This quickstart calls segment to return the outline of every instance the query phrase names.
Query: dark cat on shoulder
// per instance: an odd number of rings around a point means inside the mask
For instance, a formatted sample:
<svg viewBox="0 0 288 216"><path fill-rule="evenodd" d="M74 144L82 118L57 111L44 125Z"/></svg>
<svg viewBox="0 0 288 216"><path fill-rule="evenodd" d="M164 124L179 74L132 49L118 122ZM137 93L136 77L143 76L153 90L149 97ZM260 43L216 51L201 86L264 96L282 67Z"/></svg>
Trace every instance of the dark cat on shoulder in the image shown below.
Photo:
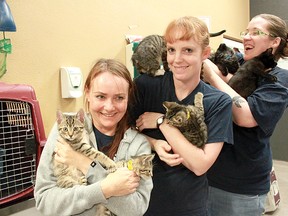
<svg viewBox="0 0 288 216"><path fill-rule="evenodd" d="M144 38L142 40L135 49L131 59L133 65L141 75L145 73L151 76L155 76L159 69L163 66L164 71L168 71L169 69L168 63L167 60L167 53L166 42L163 36L158 35L154 34L156 35L151 35L147 36ZM214 33L210 33L210 37L216 37L226 32L226 30L222 30L222 31Z"/></svg>
<svg viewBox="0 0 288 216"><path fill-rule="evenodd" d="M238 69L240 65L239 64L238 59L234 51L224 43L221 43L217 49L216 52L212 53L209 58L219 69L223 75L223 76L227 76L228 74L229 73L234 74Z"/></svg>
<svg viewBox="0 0 288 216"><path fill-rule="evenodd" d="M194 105L182 105L175 102L169 102L165 101L163 104L166 110L165 119L167 119L169 124L173 126L178 128L188 141L194 145L200 148L204 148L208 136L207 131L207 127L204 121L205 120L204 115L203 98L203 94L199 91L195 96L194 101Z"/></svg>
<svg viewBox="0 0 288 216"><path fill-rule="evenodd" d="M272 53L272 48L270 48L265 51L259 55L247 61L242 65L240 67L230 80L229 80L228 84L238 93L243 97L246 98L253 93L257 87L257 84L259 80L259 78L264 78L268 81L272 82L276 82L277 81L277 77L273 75L269 74L269 73L277 64L274 59L274 57Z"/></svg>

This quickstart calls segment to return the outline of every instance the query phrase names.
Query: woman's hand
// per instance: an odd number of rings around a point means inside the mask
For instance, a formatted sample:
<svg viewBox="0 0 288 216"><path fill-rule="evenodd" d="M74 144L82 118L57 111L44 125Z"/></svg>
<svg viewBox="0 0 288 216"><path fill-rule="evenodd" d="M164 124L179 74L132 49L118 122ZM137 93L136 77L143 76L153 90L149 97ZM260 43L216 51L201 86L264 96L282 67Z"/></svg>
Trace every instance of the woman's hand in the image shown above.
<svg viewBox="0 0 288 216"><path fill-rule="evenodd" d="M105 179L101 181L101 187L104 195L106 199L112 196L122 196L134 193L139 185L140 177L136 175L136 173L127 169L128 168L120 168L115 171L115 172L108 175Z"/></svg>
<svg viewBox="0 0 288 216"><path fill-rule="evenodd" d="M154 144L154 149L157 153L160 159L166 163L171 167L176 166L182 163L183 162L183 158L181 158L179 154L175 154L171 151L172 149L172 147L166 142L168 141L161 140L157 140Z"/></svg>
<svg viewBox="0 0 288 216"><path fill-rule="evenodd" d="M227 76L223 76L223 75L219 69L211 60L207 59L203 62L203 80L208 83L213 83L214 79L213 80L213 76L218 75L223 81L227 83L233 75L229 73L228 74Z"/></svg>
<svg viewBox="0 0 288 216"><path fill-rule="evenodd" d="M64 139L60 138L57 141L56 146L54 152L56 153L55 156L55 160L61 163L63 163L70 166L73 166L80 170L85 175L88 171L89 168L92 161L91 159L80 153L74 150Z"/></svg>
<svg viewBox="0 0 288 216"><path fill-rule="evenodd" d="M164 115L164 114L153 112L146 112L139 116L139 117L136 121L136 127L137 127L139 131L141 131L145 129L150 129L157 128L157 126L156 122L158 118Z"/></svg>

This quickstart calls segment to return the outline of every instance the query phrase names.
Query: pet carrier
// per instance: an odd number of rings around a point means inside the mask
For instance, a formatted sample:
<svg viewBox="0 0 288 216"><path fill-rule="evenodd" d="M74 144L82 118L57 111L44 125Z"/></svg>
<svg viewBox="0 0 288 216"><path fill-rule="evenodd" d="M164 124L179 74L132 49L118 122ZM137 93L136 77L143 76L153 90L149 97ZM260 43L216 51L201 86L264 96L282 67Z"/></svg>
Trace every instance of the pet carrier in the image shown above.
<svg viewBox="0 0 288 216"><path fill-rule="evenodd" d="M42 150L46 140L40 109L34 90L30 85L7 84L0 81L0 208L16 203L20 200L24 200L33 197L33 191L35 180L36 170Z"/></svg>

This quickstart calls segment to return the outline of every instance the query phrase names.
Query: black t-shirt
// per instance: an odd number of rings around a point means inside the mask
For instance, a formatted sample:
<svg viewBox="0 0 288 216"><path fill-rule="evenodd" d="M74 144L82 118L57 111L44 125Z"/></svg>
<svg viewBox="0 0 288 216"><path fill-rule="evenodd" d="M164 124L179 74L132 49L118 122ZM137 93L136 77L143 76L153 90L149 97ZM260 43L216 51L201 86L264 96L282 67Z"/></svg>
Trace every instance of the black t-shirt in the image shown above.
<svg viewBox="0 0 288 216"><path fill-rule="evenodd" d="M98 150L99 150L106 154L109 146L109 144L110 146L114 138L114 136L109 136L102 133L94 126L93 127L93 131L95 135L96 139L97 146Z"/></svg>
<svg viewBox="0 0 288 216"><path fill-rule="evenodd" d="M258 88L247 99L253 116L258 124L258 126L251 128L246 128L235 125L233 125L234 137L234 145L224 145L224 146L217 160L208 172L209 185L219 188L223 190L235 193L251 195L266 194L270 188L270 173L272 166L272 155L269 141L277 123L283 114L288 104L288 71L277 67L270 73L277 76L278 81L274 83L261 79L258 84Z"/></svg>
<svg viewBox="0 0 288 216"><path fill-rule="evenodd" d="M194 91L181 101L177 99L174 86L173 77L171 72L165 72L164 76L150 77L144 74L135 79L138 92L138 102L134 109L134 121L140 115L146 112L153 112L166 113L162 103L165 101L174 101L183 104L194 104L194 97L197 92L202 92L204 96L203 100L205 116L205 122L208 128L208 139L207 143L220 142L233 143L232 130L232 118L231 107L232 103L230 97L226 94L208 85L201 81ZM164 162L156 155L153 162L153 188L148 210L144 215L158 215L165 216L206 215L206 205L208 189L208 182L205 174L201 176L197 176L191 171L182 165L171 167ZM154 129L142 131L149 136L158 139L165 139L160 130Z"/></svg>

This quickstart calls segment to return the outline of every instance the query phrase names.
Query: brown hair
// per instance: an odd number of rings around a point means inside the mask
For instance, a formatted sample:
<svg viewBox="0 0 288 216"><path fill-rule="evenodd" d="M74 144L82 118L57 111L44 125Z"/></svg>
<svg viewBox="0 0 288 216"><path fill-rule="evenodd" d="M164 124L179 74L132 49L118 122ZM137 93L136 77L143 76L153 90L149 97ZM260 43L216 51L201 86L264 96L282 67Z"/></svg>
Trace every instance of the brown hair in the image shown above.
<svg viewBox="0 0 288 216"><path fill-rule="evenodd" d="M267 29L272 36L275 37L280 37L281 39L281 41L278 47L275 52L275 58L277 61L281 58L288 57L288 50L287 39L288 33L287 26L284 20L283 20L277 16L270 14L260 14L256 16L252 19L259 17L267 21L268 25L267 24Z"/></svg>
<svg viewBox="0 0 288 216"><path fill-rule="evenodd" d="M177 40L188 40L193 37L196 41L198 43L202 46L202 50L203 49L209 45L209 32L207 26L203 21L198 18L191 16L185 16L178 19L173 20L167 27L164 35L165 39L168 43L172 43L176 41Z"/></svg>
<svg viewBox="0 0 288 216"><path fill-rule="evenodd" d="M116 76L124 78L128 83L129 84L128 95L128 107L123 117L119 122L116 129L114 138L107 153L110 158L114 157L116 153L121 140L122 140L125 132L128 129L130 120L129 117L129 112L128 112L135 99L134 90L135 89L133 81L128 70L125 65L124 65L118 61L113 59L104 59L102 58L97 61L89 73L84 86L85 92L84 102L85 110L89 112L89 103L86 97L86 94L91 87L91 83L94 78L101 73L105 72L109 72Z"/></svg>

